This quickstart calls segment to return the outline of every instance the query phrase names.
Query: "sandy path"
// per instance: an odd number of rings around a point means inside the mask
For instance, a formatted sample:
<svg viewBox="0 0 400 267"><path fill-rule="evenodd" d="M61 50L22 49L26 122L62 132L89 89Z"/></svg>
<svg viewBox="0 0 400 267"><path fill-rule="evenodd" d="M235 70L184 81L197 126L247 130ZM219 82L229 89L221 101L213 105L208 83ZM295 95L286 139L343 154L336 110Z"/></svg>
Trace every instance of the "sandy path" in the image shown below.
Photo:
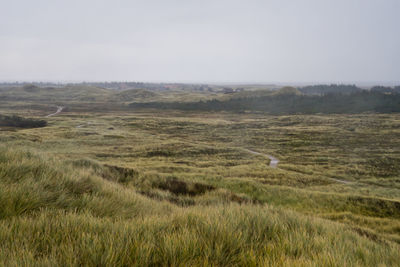
<svg viewBox="0 0 400 267"><path fill-rule="evenodd" d="M48 115L45 117L51 117L56 115L60 113L65 108L61 106L57 106L57 111L54 113Z"/></svg>
<svg viewBox="0 0 400 267"><path fill-rule="evenodd" d="M279 161L276 157L266 154L265 154L258 152L247 149L244 150L252 154L256 155L260 155L266 157L268 157L270 160L269 166L272 168L277 168Z"/></svg>
<svg viewBox="0 0 400 267"><path fill-rule="evenodd" d="M343 180L332 178L330 178L330 179L339 183L346 184L352 184L355 182Z"/></svg>

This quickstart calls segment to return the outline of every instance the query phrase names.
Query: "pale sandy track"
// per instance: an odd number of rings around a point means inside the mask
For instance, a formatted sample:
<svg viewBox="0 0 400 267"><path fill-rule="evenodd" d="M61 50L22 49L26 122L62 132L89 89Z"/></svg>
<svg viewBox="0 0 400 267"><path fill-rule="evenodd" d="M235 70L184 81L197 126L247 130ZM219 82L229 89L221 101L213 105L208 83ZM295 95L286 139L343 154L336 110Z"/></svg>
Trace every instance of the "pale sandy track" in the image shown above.
<svg viewBox="0 0 400 267"><path fill-rule="evenodd" d="M255 155L259 155L269 158L270 160L269 166L272 168L277 168L279 161L276 157L266 154L265 154L258 152L247 149L244 150L250 153Z"/></svg>
<svg viewBox="0 0 400 267"><path fill-rule="evenodd" d="M65 108L61 106L57 106L57 111L54 113L50 114L44 117L51 117L56 115L60 113Z"/></svg>
<svg viewBox="0 0 400 267"><path fill-rule="evenodd" d="M330 178L330 179L339 183L346 184L352 184L355 182L343 180L332 178Z"/></svg>

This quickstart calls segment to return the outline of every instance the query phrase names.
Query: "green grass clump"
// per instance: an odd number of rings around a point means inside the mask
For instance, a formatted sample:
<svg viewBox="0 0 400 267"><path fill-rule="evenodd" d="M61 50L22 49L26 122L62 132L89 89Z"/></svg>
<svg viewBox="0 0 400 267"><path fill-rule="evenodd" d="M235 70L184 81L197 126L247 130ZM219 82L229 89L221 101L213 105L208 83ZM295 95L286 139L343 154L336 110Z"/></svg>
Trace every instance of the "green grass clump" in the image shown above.
<svg viewBox="0 0 400 267"><path fill-rule="evenodd" d="M43 209L51 209L72 211L87 210L96 216L113 216L124 217L141 216L144 210L148 212L163 206L152 206L147 198L134 194L123 187L118 186L118 183L111 182L98 175L93 169L76 169L71 165L54 160L42 159L40 155L29 152L13 151L2 148L0 160L0 219L4 219L17 216L28 215Z"/></svg>
<svg viewBox="0 0 400 267"><path fill-rule="evenodd" d="M169 216L164 215L150 216L145 218L126 220L111 218L99 218L87 213L68 212L43 210L34 217L19 217L0 222L0 234L1 242L0 263L7 265L30 265L73 266L83 265L92 266L111 266L205 266L209 265L230 266L255 266L264 265L301 266L310 265L323 266L328 265L332 266L377 265L395 266L398 262L399 254L398 245L379 243L360 236L342 226L269 207L251 207L231 205L206 208L179 209Z"/></svg>

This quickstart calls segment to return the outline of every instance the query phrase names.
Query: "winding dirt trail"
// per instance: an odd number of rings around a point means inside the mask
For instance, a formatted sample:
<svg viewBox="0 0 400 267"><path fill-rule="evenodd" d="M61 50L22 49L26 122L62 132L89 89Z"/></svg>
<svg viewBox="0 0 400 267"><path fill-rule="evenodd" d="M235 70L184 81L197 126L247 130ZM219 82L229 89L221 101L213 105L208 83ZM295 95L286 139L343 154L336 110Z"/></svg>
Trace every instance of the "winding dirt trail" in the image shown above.
<svg viewBox="0 0 400 267"><path fill-rule="evenodd" d="M57 106L57 111L54 113L50 114L44 117L51 117L56 115L60 113L65 108L61 106Z"/></svg>
<svg viewBox="0 0 400 267"><path fill-rule="evenodd" d="M251 150L247 149L243 149L246 151L250 153L255 155L259 155L269 158L270 160L269 166L272 168L277 168L279 161L276 157L266 154L265 154Z"/></svg>

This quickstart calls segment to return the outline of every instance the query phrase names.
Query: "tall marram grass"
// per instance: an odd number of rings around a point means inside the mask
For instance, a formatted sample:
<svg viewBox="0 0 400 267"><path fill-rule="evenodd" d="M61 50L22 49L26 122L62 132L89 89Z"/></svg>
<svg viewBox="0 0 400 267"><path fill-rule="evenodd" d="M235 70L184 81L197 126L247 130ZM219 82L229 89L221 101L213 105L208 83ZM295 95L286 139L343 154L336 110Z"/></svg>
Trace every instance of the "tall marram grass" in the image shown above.
<svg viewBox="0 0 400 267"><path fill-rule="evenodd" d="M265 205L216 204L212 206L194 206L183 208L166 202L153 200L138 194L134 188L104 179L89 169L80 168L39 154L0 148L0 266L171 266L255 266L259 265L274 266L356 266L371 265L394 266L399 265L400 245L387 241L380 241L361 236L344 225Z"/></svg>

